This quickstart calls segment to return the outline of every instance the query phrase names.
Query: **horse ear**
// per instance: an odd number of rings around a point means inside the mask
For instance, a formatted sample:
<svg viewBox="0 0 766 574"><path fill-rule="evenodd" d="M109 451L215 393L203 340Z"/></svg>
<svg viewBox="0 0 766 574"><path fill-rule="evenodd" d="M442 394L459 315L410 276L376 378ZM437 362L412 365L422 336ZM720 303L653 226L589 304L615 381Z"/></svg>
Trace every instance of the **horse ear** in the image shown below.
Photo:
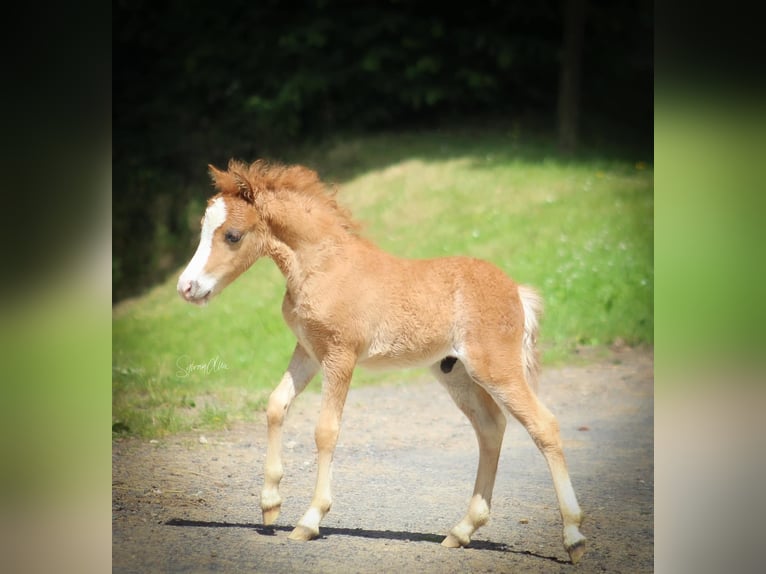
<svg viewBox="0 0 766 574"><path fill-rule="evenodd" d="M251 185L248 179L240 174L236 172L231 174L234 181L238 189L238 195L243 199L250 204L254 204L254 193Z"/></svg>
<svg viewBox="0 0 766 574"><path fill-rule="evenodd" d="M221 192L239 196L250 204L254 204L254 193L249 180L238 171L238 165L234 162L230 162L228 171L221 171L211 164L208 165L209 173L213 182L215 187Z"/></svg>
<svg viewBox="0 0 766 574"><path fill-rule="evenodd" d="M232 187L233 181L231 175L227 172L219 170L210 163L208 167L209 174L215 187L222 191Z"/></svg>
<svg viewBox="0 0 766 574"><path fill-rule="evenodd" d="M221 171L211 164L208 164L208 172L210 176L214 183L215 184L219 178L224 172Z"/></svg>

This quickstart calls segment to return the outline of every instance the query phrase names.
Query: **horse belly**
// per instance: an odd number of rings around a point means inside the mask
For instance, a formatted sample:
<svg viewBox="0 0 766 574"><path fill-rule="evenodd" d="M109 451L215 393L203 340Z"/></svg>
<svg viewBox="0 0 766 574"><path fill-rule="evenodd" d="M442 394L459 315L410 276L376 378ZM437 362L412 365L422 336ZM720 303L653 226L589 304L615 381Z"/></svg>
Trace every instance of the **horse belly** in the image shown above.
<svg viewBox="0 0 766 574"><path fill-rule="evenodd" d="M434 342L420 346L413 345L408 341L399 341L395 340L389 341L374 339L363 354L358 358L358 364L366 369L375 370L387 370L417 367L427 367L455 352L452 345L446 342Z"/></svg>

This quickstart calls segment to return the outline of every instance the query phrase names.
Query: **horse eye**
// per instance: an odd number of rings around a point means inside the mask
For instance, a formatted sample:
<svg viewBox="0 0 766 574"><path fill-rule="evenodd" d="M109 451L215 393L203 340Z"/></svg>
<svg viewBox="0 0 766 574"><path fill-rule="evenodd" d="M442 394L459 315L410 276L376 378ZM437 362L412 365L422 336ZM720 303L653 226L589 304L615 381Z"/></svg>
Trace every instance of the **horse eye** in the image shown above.
<svg viewBox="0 0 766 574"><path fill-rule="evenodd" d="M225 233L225 239L229 244L234 244L240 241L243 235L239 232L230 230Z"/></svg>

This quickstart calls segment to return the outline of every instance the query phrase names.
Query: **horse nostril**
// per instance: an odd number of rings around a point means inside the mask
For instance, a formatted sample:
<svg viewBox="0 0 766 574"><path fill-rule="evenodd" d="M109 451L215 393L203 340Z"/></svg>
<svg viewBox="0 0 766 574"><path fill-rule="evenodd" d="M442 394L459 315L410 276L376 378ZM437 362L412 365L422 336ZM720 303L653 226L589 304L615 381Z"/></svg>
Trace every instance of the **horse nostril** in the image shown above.
<svg viewBox="0 0 766 574"><path fill-rule="evenodd" d="M195 282L190 280L183 280L179 282L177 288L179 294L185 298L189 298L188 297L191 293Z"/></svg>

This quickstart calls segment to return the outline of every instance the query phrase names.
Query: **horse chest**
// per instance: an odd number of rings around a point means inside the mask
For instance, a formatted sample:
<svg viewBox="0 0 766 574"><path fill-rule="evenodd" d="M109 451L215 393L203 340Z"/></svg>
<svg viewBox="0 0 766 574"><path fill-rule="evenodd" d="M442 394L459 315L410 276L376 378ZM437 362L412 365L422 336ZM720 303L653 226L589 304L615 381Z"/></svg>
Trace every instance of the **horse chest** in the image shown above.
<svg viewBox="0 0 766 574"><path fill-rule="evenodd" d="M297 305L286 299L283 305L283 316L288 326L296 337L301 346L305 349L314 360L320 362L327 348L327 342L332 339L331 332L331 326L317 316L310 306L302 305Z"/></svg>

